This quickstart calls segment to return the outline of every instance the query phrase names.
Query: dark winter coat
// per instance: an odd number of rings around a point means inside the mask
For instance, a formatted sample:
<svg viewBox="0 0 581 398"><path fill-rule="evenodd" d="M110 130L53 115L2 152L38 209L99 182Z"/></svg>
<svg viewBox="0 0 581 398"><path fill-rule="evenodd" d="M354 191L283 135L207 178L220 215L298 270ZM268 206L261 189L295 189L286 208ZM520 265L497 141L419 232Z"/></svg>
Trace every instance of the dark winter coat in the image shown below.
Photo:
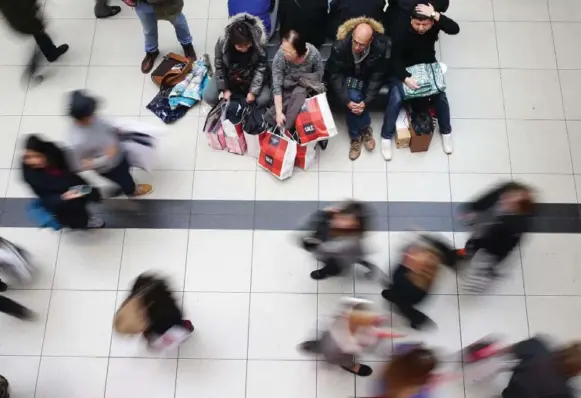
<svg viewBox="0 0 581 398"><path fill-rule="evenodd" d="M234 16L230 19L225 29L225 35L219 38L215 47L215 76L218 89L222 91L229 89L233 91L240 91L233 87L234 82L228 82L228 72L232 65L231 61L232 51L236 51L230 41L230 33L234 24L238 22L242 22L246 24L252 34L252 46L249 50L251 53L249 62L242 74L246 73L252 76L251 80L250 87L244 89L257 96L259 95L268 78L268 72L266 48L267 39L263 24L259 18L246 13L242 13Z"/></svg>
<svg viewBox="0 0 581 398"><path fill-rule="evenodd" d="M299 31L305 41L319 48L325 42L328 22L328 0L279 0L278 17L280 24L280 34L284 35L290 30Z"/></svg>
<svg viewBox="0 0 581 398"><path fill-rule="evenodd" d="M383 83L391 48L390 40L384 34L384 28L380 23L370 18L362 17L349 20L339 27L331 55L326 65L327 76L331 87L346 106L351 100L345 82L346 78L357 78L364 81L364 89L365 103L370 103L375 99ZM366 58L361 62L359 73L356 73L355 62L352 50L353 31L360 23L366 23L374 29L374 36L370 45L370 51Z"/></svg>
<svg viewBox="0 0 581 398"><path fill-rule="evenodd" d="M21 34L32 35L40 33L44 30L44 25L39 13L39 7L36 0L0 0L0 13L2 13L11 27Z"/></svg>
<svg viewBox="0 0 581 398"><path fill-rule="evenodd" d="M150 4L154 8L158 20L165 20L172 21L182 12L184 4L184 0L138 0Z"/></svg>

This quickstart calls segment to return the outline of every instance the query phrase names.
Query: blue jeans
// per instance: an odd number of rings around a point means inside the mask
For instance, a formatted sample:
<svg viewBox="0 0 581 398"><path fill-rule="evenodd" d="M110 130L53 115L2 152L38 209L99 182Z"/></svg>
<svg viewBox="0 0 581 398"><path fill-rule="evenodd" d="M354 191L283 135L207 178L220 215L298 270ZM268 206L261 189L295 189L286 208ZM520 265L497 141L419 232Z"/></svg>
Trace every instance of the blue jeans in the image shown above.
<svg viewBox="0 0 581 398"><path fill-rule="evenodd" d="M366 107L364 111L359 115L354 114L348 108L346 119L348 130L351 139L359 139L361 136L361 131L367 128L371 125L371 117L369 112ZM359 91L355 89L348 89L349 94L351 102L359 103L364 101L364 95Z"/></svg>
<svg viewBox="0 0 581 398"><path fill-rule="evenodd" d="M403 83L399 80L392 80L390 83L390 89L388 103L386 110L384 114L384 119L381 134L382 139L391 139L396 131L396 122L404 101L404 94ZM432 97L441 134L450 134L452 130L450 118L450 110L448 100L445 92L442 92L433 96Z"/></svg>
<svg viewBox="0 0 581 398"><path fill-rule="evenodd" d="M135 9L142 25L145 41L145 52L154 52L158 50L158 20L154 9L150 4L142 2L138 2ZM192 39L187 21L184 14L180 13L174 20L170 21L174 27L178 41L182 45L188 45L192 43Z"/></svg>

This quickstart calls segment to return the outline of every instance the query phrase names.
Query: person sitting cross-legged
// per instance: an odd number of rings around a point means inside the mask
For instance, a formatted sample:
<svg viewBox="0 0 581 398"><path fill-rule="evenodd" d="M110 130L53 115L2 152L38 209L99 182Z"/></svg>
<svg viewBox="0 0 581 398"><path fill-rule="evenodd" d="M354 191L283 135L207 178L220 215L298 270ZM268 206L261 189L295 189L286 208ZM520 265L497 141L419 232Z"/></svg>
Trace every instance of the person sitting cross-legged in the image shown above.
<svg viewBox="0 0 581 398"><path fill-rule="evenodd" d="M453 35L458 34L460 29L456 22L435 10L431 4L418 4L411 15L410 21L411 27L399 36L393 37L393 51L391 66L394 77L390 83L390 92L387 108L385 112L381 135L382 139L382 152L386 160L392 160L392 138L396 130L396 122L404 101L404 84L411 89L419 89L418 83L406 69L408 67L421 64L433 64L437 62L436 57L435 45L440 31ZM452 153L453 147L451 135L452 129L450 119L450 110L448 100L445 92L441 91L431 97L434 104L442 139L444 152L448 154Z"/></svg>
<svg viewBox="0 0 581 398"><path fill-rule="evenodd" d="M360 155L362 142L367 150L372 151L376 145L371 126L371 117L367 106L377 95L382 84L390 48L390 41L384 34L384 27L378 22L366 16L349 20L339 27L331 55L327 63L327 75L331 88L347 109L347 126L351 141L349 156L350 160L356 160Z"/></svg>

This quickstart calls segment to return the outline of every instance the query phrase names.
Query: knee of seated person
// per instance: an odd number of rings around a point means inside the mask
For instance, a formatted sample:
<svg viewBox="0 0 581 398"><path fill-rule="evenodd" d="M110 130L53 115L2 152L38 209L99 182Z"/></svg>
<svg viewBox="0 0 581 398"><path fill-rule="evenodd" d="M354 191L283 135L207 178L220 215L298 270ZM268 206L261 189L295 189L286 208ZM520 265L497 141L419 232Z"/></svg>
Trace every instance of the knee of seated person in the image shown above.
<svg viewBox="0 0 581 398"><path fill-rule="evenodd" d="M218 90L214 93L209 90L206 90L203 95L203 99L207 104L211 106L215 106L218 102L219 100L219 96L220 92Z"/></svg>

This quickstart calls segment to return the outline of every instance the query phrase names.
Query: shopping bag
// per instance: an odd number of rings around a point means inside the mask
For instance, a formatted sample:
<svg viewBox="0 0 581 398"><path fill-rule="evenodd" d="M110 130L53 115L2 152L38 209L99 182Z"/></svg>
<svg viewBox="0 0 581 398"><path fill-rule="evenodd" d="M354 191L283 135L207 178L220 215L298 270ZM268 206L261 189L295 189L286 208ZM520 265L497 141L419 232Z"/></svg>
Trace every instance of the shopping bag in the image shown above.
<svg viewBox="0 0 581 398"><path fill-rule="evenodd" d="M317 143L315 142L311 142L301 146L298 142L297 132L291 134L288 130L285 134L290 139L297 143L297 151L295 159L295 166L302 169L306 170L312 166L316 161L316 157L317 153L316 149Z"/></svg>
<svg viewBox="0 0 581 398"><path fill-rule="evenodd" d="M282 135L278 129L272 132L269 131L265 133L265 137L261 145L260 153L258 159L258 164L263 168L279 179L283 180L291 177L293 172L297 150L297 144L283 134Z"/></svg>
<svg viewBox="0 0 581 398"><path fill-rule="evenodd" d="M295 126L301 146L310 142L315 142L328 139L334 136L338 133L328 101L325 92L324 93L308 98L303 105L296 119Z"/></svg>
<svg viewBox="0 0 581 398"><path fill-rule="evenodd" d="M165 132L165 129L156 127L156 126L136 120L117 119L112 121L112 125L117 129L117 133L122 149L126 154L129 165L146 171L150 173L155 164L157 153L158 137Z"/></svg>
<svg viewBox="0 0 581 398"><path fill-rule="evenodd" d="M242 126L242 123L233 124L229 119L223 117L222 124L222 129L225 139L226 146L228 150L228 152L236 154L242 155L246 152L247 146Z"/></svg>
<svg viewBox="0 0 581 398"><path fill-rule="evenodd" d="M226 146L226 141L222 127L222 115L225 104L225 100L221 100L209 112L205 122L203 131L208 141L209 146L214 149L219 150L223 150Z"/></svg>
<svg viewBox="0 0 581 398"><path fill-rule="evenodd" d="M191 336L192 332L184 327L177 325L169 329L162 335L156 339L150 344L153 349L164 351L169 351L177 347Z"/></svg>
<svg viewBox="0 0 581 398"><path fill-rule="evenodd" d="M255 158L259 157L261 145L264 140L266 136L266 131L258 134L250 134L244 131L244 135L246 143L247 149L246 151L247 155Z"/></svg>
<svg viewBox="0 0 581 398"><path fill-rule="evenodd" d="M243 131L247 147L247 155L256 158L258 158L260 151L260 146L265 137L265 132L266 130L264 120L264 115L267 109L253 104L248 107L247 113L243 119L242 123Z"/></svg>

